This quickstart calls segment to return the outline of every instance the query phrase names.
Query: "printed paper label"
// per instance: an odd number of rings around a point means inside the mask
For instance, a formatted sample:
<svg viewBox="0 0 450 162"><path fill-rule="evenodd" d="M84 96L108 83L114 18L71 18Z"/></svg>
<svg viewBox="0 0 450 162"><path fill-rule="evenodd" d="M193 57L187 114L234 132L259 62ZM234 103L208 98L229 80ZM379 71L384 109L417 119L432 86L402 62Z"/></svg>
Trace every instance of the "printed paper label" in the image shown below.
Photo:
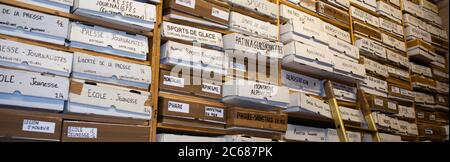
<svg viewBox="0 0 450 162"><path fill-rule="evenodd" d="M174 86L183 88L184 86L184 78L180 78L168 75L164 75L163 78L164 79L163 82L164 85Z"/></svg>
<svg viewBox="0 0 450 162"><path fill-rule="evenodd" d="M206 106L205 109L205 116L214 117L223 118L224 116L224 109L215 107Z"/></svg>
<svg viewBox="0 0 450 162"><path fill-rule="evenodd" d="M189 104L177 102L171 101L169 101L168 104L168 110L171 111L183 113L189 113Z"/></svg>
<svg viewBox="0 0 450 162"><path fill-rule="evenodd" d="M24 119L23 122L22 130L25 131L33 132L48 133L55 133L55 123L53 122L49 122L34 120Z"/></svg>
<svg viewBox="0 0 450 162"><path fill-rule="evenodd" d="M78 127L77 127L69 126L68 128L68 132L67 137L70 138L79 138L92 139L96 139L97 137L97 128Z"/></svg>
<svg viewBox="0 0 450 162"><path fill-rule="evenodd" d="M202 83L202 91L205 92L216 94L220 95L221 93L221 86L211 84L207 83Z"/></svg>
<svg viewBox="0 0 450 162"><path fill-rule="evenodd" d="M228 20L229 18L229 13L227 12L213 7L212 10L212 16L214 16L220 18L224 20Z"/></svg>

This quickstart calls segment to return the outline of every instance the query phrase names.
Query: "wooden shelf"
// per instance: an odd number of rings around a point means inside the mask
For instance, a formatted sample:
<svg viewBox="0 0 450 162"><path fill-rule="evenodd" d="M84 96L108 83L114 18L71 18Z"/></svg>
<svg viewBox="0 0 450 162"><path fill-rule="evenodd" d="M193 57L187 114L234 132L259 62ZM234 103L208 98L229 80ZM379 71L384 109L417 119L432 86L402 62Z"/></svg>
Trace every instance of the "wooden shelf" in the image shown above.
<svg viewBox="0 0 450 162"><path fill-rule="evenodd" d="M212 135L218 136L221 135L226 135L228 134L227 130L223 129L204 128L198 127L193 127L181 125L172 124L162 123L158 123L157 125L157 129L172 132L170 131L175 131L179 133L182 132L182 133L193 134Z"/></svg>
<svg viewBox="0 0 450 162"><path fill-rule="evenodd" d="M195 27L196 28L207 30L223 34L224 35L228 34L233 33L227 29L214 28L203 25L197 24L199 25L193 26L192 23L192 22L183 21L169 18L168 16L163 16L163 21L171 22L174 23L182 25L191 26Z"/></svg>
<svg viewBox="0 0 450 162"><path fill-rule="evenodd" d="M81 121L92 122L109 123L120 124L139 125L149 125L150 121L149 120L137 119L125 118L117 117L105 116L90 114L84 114L66 113L62 113L61 116L63 120L72 120Z"/></svg>
<svg viewBox="0 0 450 162"><path fill-rule="evenodd" d="M230 6L230 12L237 12L243 15L251 17L262 21L271 23L273 25L277 25L277 18L273 18L265 15L260 14L237 5L229 4Z"/></svg>
<svg viewBox="0 0 450 162"><path fill-rule="evenodd" d="M148 37L152 37L153 36L153 32L151 31L147 31L135 29L125 26L109 22L110 21L90 18L72 14L70 13L61 12L56 10L50 9L43 7L25 3L14 0L0 0L0 4L1 3L21 8L40 12L44 13L61 17L68 18L72 20L84 22L86 23L100 25L105 27L137 34L143 35Z"/></svg>
<svg viewBox="0 0 450 162"><path fill-rule="evenodd" d="M318 115L320 114L315 114L300 112L289 112L288 115L288 119L289 123L295 123L293 124L299 123L297 124L302 125L302 123L305 123L310 126L325 128L334 128L334 123L333 119L328 118L324 116Z"/></svg>
<svg viewBox="0 0 450 162"><path fill-rule="evenodd" d="M160 97L162 97L170 99L188 101L186 102L202 103L207 104L212 106L223 107L227 107L227 105L216 100L207 98L200 97L189 95L185 95L174 93L162 91L160 91L159 96Z"/></svg>
<svg viewBox="0 0 450 162"><path fill-rule="evenodd" d="M349 125L345 125L346 128L351 131L353 130L354 131L363 132L370 133L377 132L377 130L374 130L370 129L357 126Z"/></svg>
<svg viewBox="0 0 450 162"><path fill-rule="evenodd" d="M280 5L285 5L300 11L308 14L319 18L324 21L340 28L347 31L350 31L350 26L340 22L338 22L329 18L318 14L314 12L301 7L296 5L292 3L287 1L288 0L280 0Z"/></svg>
<svg viewBox="0 0 450 162"><path fill-rule="evenodd" d="M364 11L365 12L369 13L376 17L380 17L381 16L377 13L373 11L366 9L366 8L359 5L353 2L350 2L350 5L355 7L359 9Z"/></svg>

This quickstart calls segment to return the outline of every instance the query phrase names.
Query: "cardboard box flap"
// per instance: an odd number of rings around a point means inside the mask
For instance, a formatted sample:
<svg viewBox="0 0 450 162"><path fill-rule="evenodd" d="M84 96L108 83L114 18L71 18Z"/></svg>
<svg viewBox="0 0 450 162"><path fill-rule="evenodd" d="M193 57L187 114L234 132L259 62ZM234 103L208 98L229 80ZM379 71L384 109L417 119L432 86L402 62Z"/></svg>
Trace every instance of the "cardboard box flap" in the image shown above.
<svg viewBox="0 0 450 162"><path fill-rule="evenodd" d="M419 1L421 6L425 9L429 10L435 13L439 13L439 10L438 5L434 4L431 2L427 0L421 0Z"/></svg>
<svg viewBox="0 0 450 162"><path fill-rule="evenodd" d="M68 39L72 42L77 42L92 45L98 47L105 48L100 52L104 52L108 53L109 50L116 50L123 51L134 55L128 57L148 58L147 57L149 50L148 40L147 37L141 35L131 34L121 31L109 29L98 26L81 24L82 23L72 22L71 25L70 38ZM102 49L91 49L94 50L100 50Z"/></svg>
<svg viewBox="0 0 450 162"><path fill-rule="evenodd" d="M75 52L74 59L73 72L76 73L91 75L96 76L96 77L87 77L90 79L99 81L103 81L111 83L114 83L121 80L128 81L145 84L148 86L151 82L151 67L143 65L120 61L104 57L95 56L89 55L82 53ZM97 77L105 78L106 79L97 79Z"/></svg>
<svg viewBox="0 0 450 162"><path fill-rule="evenodd" d="M333 67L335 71L338 71L355 75L362 78L366 76L364 65L354 62L348 61L348 60L337 57L334 57L333 61L334 67Z"/></svg>
<svg viewBox="0 0 450 162"><path fill-rule="evenodd" d="M382 29L391 33L398 36L403 37L404 33L402 25L400 25L389 20L382 18L380 18L380 26Z"/></svg>
<svg viewBox="0 0 450 162"><path fill-rule="evenodd" d="M38 72L50 73L54 74L68 77L70 75L72 68L72 61L73 57L72 53L54 50L48 48L21 43L4 39L0 39L0 48L3 50L0 50L0 65Z"/></svg>
<svg viewBox="0 0 450 162"><path fill-rule="evenodd" d="M236 12L231 12L230 15L230 20L229 27L231 31L243 32L249 35L252 35L261 37L272 40L276 40L278 37L275 31L277 30L277 26L269 23L269 22L262 21Z"/></svg>
<svg viewBox="0 0 450 162"><path fill-rule="evenodd" d="M352 3L353 3L359 6L371 11L376 12L376 0L350 0L351 2Z"/></svg>
<svg viewBox="0 0 450 162"><path fill-rule="evenodd" d="M278 16L278 6L275 5L277 4L267 1L257 1L239 0L229 0L227 1L233 3L231 4L242 6L246 8L262 14L268 16L272 17L274 18Z"/></svg>
<svg viewBox="0 0 450 162"><path fill-rule="evenodd" d="M427 32L426 31L421 29L417 27L412 26L408 26L404 29L405 35L407 38L407 40L416 39L422 39L427 42L431 43L431 35Z"/></svg>
<svg viewBox="0 0 450 162"><path fill-rule="evenodd" d="M0 84L2 88L0 88L0 92L7 94L21 96L30 96L42 98L47 98L57 100L68 100L69 82L67 77L54 76L43 74L25 71L15 70L0 68Z"/></svg>
<svg viewBox="0 0 450 162"><path fill-rule="evenodd" d="M351 12L353 17L360 20L361 21L374 26L376 27L380 27L380 25L379 18L372 15L371 14L364 11L355 7L351 6L350 8L350 12Z"/></svg>
<svg viewBox="0 0 450 162"><path fill-rule="evenodd" d="M348 13L341 10L328 4L321 1L318 1L316 7L317 5L317 12L320 14L335 20L339 22L343 23L347 25L351 25L350 24L349 14Z"/></svg>
<svg viewBox="0 0 450 162"><path fill-rule="evenodd" d="M94 83L76 79L72 79L71 83L72 82L79 82L71 85L78 85L75 87L71 87L71 91L69 99L69 103L77 103L101 107L106 109L110 108L119 110L124 111L137 113L144 114L150 114L150 107L148 107L148 100L150 96L149 92L135 90L119 87L98 83ZM82 88L80 90L74 88ZM81 82L82 86L79 85Z"/></svg>
<svg viewBox="0 0 450 162"><path fill-rule="evenodd" d="M220 48L223 48L222 35L219 33L196 28L183 25L176 24L169 22L164 21L162 24L161 29L161 36L163 37L177 39L186 41L191 42L195 42L208 45L213 46Z"/></svg>
<svg viewBox="0 0 450 162"><path fill-rule="evenodd" d="M388 77L388 71L386 66L377 62L376 62L364 57L362 57L363 59L364 65L366 69L376 74L384 77Z"/></svg>
<svg viewBox="0 0 450 162"><path fill-rule="evenodd" d="M324 30L327 34L337 38L341 40L348 42L346 43L351 43L350 33L339 28L331 24L325 22L323 23L324 29Z"/></svg>
<svg viewBox="0 0 450 162"><path fill-rule="evenodd" d="M409 70L409 60L408 58L390 50L386 50L387 56L388 61L391 61L398 64L408 68Z"/></svg>
<svg viewBox="0 0 450 162"><path fill-rule="evenodd" d="M357 48L353 45L341 40L331 36L329 36L328 40L330 48L335 50L339 52L339 53L343 53L345 55L350 57L354 59L359 59L359 52Z"/></svg>
<svg viewBox="0 0 450 162"><path fill-rule="evenodd" d="M323 24L319 22L319 25L315 26L316 25L307 24L300 21L294 20L292 20L291 23L288 23L282 26L280 29L281 34L289 34L289 32L292 32L296 34L304 37L311 38L315 40L323 43L328 44L327 36L325 32L324 31Z"/></svg>
<svg viewBox="0 0 450 162"><path fill-rule="evenodd" d="M90 0L92 1L77 0L74 5L73 10L76 15L79 12L87 12L81 14L91 15L95 17L111 19L125 24L126 23L131 24L145 28L148 28L150 23L152 25L156 21L156 6L152 4L148 3L139 2L139 1L128 0L120 1L125 4L118 4L121 3L116 1L112 2L107 0ZM152 26L150 28L151 29L154 27ZM124 6L122 5L127 4Z"/></svg>
<svg viewBox="0 0 450 162"><path fill-rule="evenodd" d="M332 63L331 59L329 55L331 53L327 53L326 50L313 47L314 46L308 46L308 45L297 42L293 42L284 46L283 49L286 51L293 51L296 53L291 53L287 52L284 53L285 55L290 54L294 54L299 57L305 58L312 61L317 61L323 64L330 65L332 65Z"/></svg>
<svg viewBox="0 0 450 162"><path fill-rule="evenodd" d="M426 30L426 26L425 22L424 22L418 18L417 18L414 16L410 14L406 13L403 14L403 19L405 23L405 24L414 26L424 30ZM405 27L407 27L406 25Z"/></svg>

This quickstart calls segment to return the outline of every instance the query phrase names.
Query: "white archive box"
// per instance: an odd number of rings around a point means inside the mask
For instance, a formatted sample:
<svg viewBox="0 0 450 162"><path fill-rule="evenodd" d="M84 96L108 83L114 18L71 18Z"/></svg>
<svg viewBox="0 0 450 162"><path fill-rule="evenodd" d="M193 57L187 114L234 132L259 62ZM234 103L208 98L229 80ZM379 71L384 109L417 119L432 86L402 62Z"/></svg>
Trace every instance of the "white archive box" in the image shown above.
<svg viewBox="0 0 450 162"><path fill-rule="evenodd" d="M429 32L429 33L437 36L441 35L442 30L439 28L433 25L429 24L427 24L427 32Z"/></svg>
<svg viewBox="0 0 450 162"><path fill-rule="evenodd" d="M173 41L168 41L163 45L161 47L161 63L166 65L179 66L201 70L208 69L209 71L213 71L218 74L223 75L226 73L227 62L226 57L224 52L215 50L198 47L191 45L184 44Z"/></svg>
<svg viewBox="0 0 450 162"><path fill-rule="evenodd" d="M422 46L415 46L417 47L408 48L408 49L407 53L408 57L414 57L418 58L423 61L430 62L434 62L436 59L436 55L435 53L428 50L429 49L422 48Z"/></svg>
<svg viewBox="0 0 450 162"><path fill-rule="evenodd" d="M432 70L433 74L433 76L437 77L444 78L444 80L449 80L450 78L449 79L449 74L437 69L433 68Z"/></svg>
<svg viewBox="0 0 450 162"><path fill-rule="evenodd" d="M386 59L386 50L381 44L377 42L372 40L365 37L358 37L359 38L356 38L355 46L359 48L360 54L368 57L377 59L384 60Z"/></svg>
<svg viewBox="0 0 450 162"><path fill-rule="evenodd" d="M403 38L404 33L403 28L403 26L397 23L393 22L387 19L381 18L380 19L380 28L392 34Z"/></svg>
<svg viewBox="0 0 450 162"><path fill-rule="evenodd" d="M407 13L404 13L403 16L403 20L405 24L405 27L410 26L414 26L419 28L423 30L426 30L426 25L427 27L426 23L412 15Z"/></svg>
<svg viewBox="0 0 450 162"><path fill-rule="evenodd" d="M396 22L401 24L402 22L402 12L401 10L394 7L383 1L377 1L377 13L382 15Z"/></svg>
<svg viewBox="0 0 450 162"><path fill-rule="evenodd" d="M411 26L409 26L405 28L404 29L405 36L407 40L420 39L421 39L429 43L432 43L431 39L431 35L428 32L417 27Z"/></svg>
<svg viewBox="0 0 450 162"><path fill-rule="evenodd" d="M438 92L445 93L449 93L449 85L448 83L444 83L442 82L436 81L436 88Z"/></svg>
<svg viewBox="0 0 450 162"><path fill-rule="evenodd" d="M119 117L150 120L151 118L151 108L152 104L150 96L151 96L150 92L141 91L127 88L98 83L77 79L71 79L70 88L69 99L66 106L65 112L86 114L90 114Z"/></svg>
<svg viewBox="0 0 450 162"><path fill-rule="evenodd" d="M376 0L350 0L351 2L360 6L371 11L376 12L377 5Z"/></svg>
<svg viewBox="0 0 450 162"><path fill-rule="evenodd" d="M321 24L323 21L319 18L308 14L298 10L282 4L281 6L280 4L280 18L282 18L288 20L290 22L294 20L299 21L306 24Z"/></svg>
<svg viewBox="0 0 450 162"><path fill-rule="evenodd" d="M285 112L303 112L308 113L312 115L319 116L324 116L331 119L330 107L328 103L325 103L325 101L301 92L294 92L296 93L291 93L289 94L290 98L290 101Z"/></svg>
<svg viewBox="0 0 450 162"><path fill-rule="evenodd" d="M290 88L297 90L295 91L300 91L306 93L315 95L319 95L321 91L322 87L322 82L318 79L303 75L288 71L284 70L281 71L282 77L282 84L287 87Z"/></svg>
<svg viewBox="0 0 450 162"><path fill-rule="evenodd" d="M75 0L74 5L72 10L74 14L92 18L100 20L104 20L136 29L149 31L153 30L156 19L156 6L148 3L145 3L132 0L111 1L109 0Z"/></svg>
<svg viewBox="0 0 450 162"><path fill-rule="evenodd" d="M425 103L426 98L424 93L416 92L415 93L415 98L414 99L416 103Z"/></svg>
<svg viewBox="0 0 450 162"><path fill-rule="evenodd" d="M437 14L431 11L427 10L423 10L424 16L429 22L438 26L442 26L442 18Z"/></svg>
<svg viewBox="0 0 450 162"><path fill-rule="evenodd" d="M390 3L391 4L400 8L401 4L401 1L400 3L401 0L388 0Z"/></svg>
<svg viewBox="0 0 450 162"><path fill-rule="evenodd" d="M0 66L8 67L44 73L48 73L57 75L62 76L69 77L72 70L72 64L73 54L68 52L60 51L38 46L31 45L23 43L12 41L5 39L0 39Z"/></svg>
<svg viewBox="0 0 450 162"><path fill-rule="evenodd" d="M337 99L341 100L348 101L352 102L356 100L356 93L357 91L355 87L353 87L342 84L335 82L332 83L333 89L334 95L335 95Z"/></svg>
<svg viewBox="0 0 450 162"><path fill-rule="evenodd" d="M323 22L323 26L324 30L327 34L331 36L339 39L344 41L348 43L351 43L351 39L350 34L349 32L341 29L329 23Z"/></svg>
<svg viewBox="0 0 450 162"><path fill-rule="evenodd" d="M390 50L386 50L387 58L387 60L402 66L407 68L408 70L410 66L408 57L404 56Z"/></svg>
<svg viewBox="0 0 450 162"><path fill-rule="evenodd" d="M380 138L381 142L401 142L401 136L397 135L388 134L384 133L379 133Z"/></svg>
<svg viewBox="0 0 450 162"><path fill-rule="evenodd" d="M68 99L69 85L69 80L67 77L63 77L51 75L46 75L39 73L25 71L0 68L0 105L7 105L16 106L39 109L44 109L58 111L62 111L64 107L64 102Z"/></svg>
<svg viewBox="0 0 450 162"><path fill-rule="evenodd" d="M366 74L365 69L363 64L359 64L358 62L354 62L338 57L334 57L333 62L334 66L333 67L333 72L337 74L352 78L359 80L363 80L366 76Z"/></svg>
<svg viewBox="0 0 450 162"><path fill-rule="evenodd" d="M366 76L366 78L361 84L361 86L369 88L372 90L378 91L377 95L376 93L375 95L384 96L382 97L387 97L388 87L387 82L385 80L379 79L375 77L370 76ZM370 92L365 89L367 88L364 88L365 92ZM384 95L379 95L380 93Z"/></svg>
<svg viewBox="0 0 450 162"><path fill-rule="evenodd" d="M403 11L405 11L411 14L416 16L417 17L423 18L426 19L426 17L424 17L424 14L422 8L418 5L412 2L407 0L404 0L402 1Z"/></svg>
<svg viewBox="0 0 450 162"><path fill-rule="evenodd" d="M230 12L230 14L229 27L230 31L240 32L244 34L260 37L271 40L276 40L278 39L277 32L273 32L278 30L278 26L269 23L269 22L262 21L236 12Z"/></svg>
<svg viewBox="0 0 450 162"><path fill-rule="evenodd" d="M396 131L398 131L400 129L399 126L398 119L396 118L391 117L391 119L390 117L391 123L390 128Z"/></svg>
<svg viewBox="0 0 450 162"><path fill-rule="evenodd" d="M417 124L413 123L410 123L408 129L408 134L414 135L418 135L419 134L418 131Z"/></svg>
<svg viewBox="0 0 450 162"><path fill-rule="evenodd" d="M320 142L325 142L325 129L321 128L317 128L304 126L288 124L286 132L284 136L285 139L292 140L301 141Z"/></svg>
<svg viewBox="0 0 450 162"><path fill-rule="evenodd" d="M362 142L362 139L361 132L359 132L345 131L347 132L348 142Z"/></svg>
<svg viewBox="0 0 450 162"><path fill-rule="evenodd" d="M356 109L349 108L347 107L339 106L340 112L341 112L341 116L343 120L355 122L360 123L365 123L365 120L361 111Z"/></svg>
<svg viewBox="0 0 450 162"><path fill-rule="evenodd" d="M369 24L378 28L380 25L379 18L375 16L360 9L353 6L350 7L350 11L352 15L352 17L353 17L365 23Z"/></svg>
<svg viewBox="0 0 450 162"><path fill-rule="evenodd" d="M389 47L395 49L405 52L406 52L406 45L404 41L399 40L384 33L381 33L382 43L383 41L384 45Z"/></svg>
<svg viewBox="0 0 450 162"><path fill-rule="evenodd" d="M433 77L431 68L426 66L421 65L410 62L411 72L414 73L421 75L423 75L429 77Z"/></svg>
<svg viewBox="0 0 450 162"><path fill-rule="evenodd" d="M280 29L280 38L283 43L287 43L298 40L294 37L298 36L302 37L305 39L311 40L317 42L319 42L326 45L328 44L328 37L326 32L325 34L323 23L320 22L316 24L310 24L295 20L291 20L290 23L286 23L286 24L281 26Z"/></svg>
<svg viewBox="0 0 450 162"><path fill-rule="evenodd" d="M182 135L176 134L172 134L158 133L156 138L157 142L226 142L225 138L215 137L198 136Z"/></svg>
<svg viewBox="0 0 450 162"><path fill-rule="evenodd" d="M328 35L328 40L329 44L328 46L330 49L335 51L340 55L346 56L356 60L360 59L359 58L359 51L357 47L351 44L336 38L332 36Z"/></svg>
<svg viewBox="0 0 450 162"><path fill-rule="evenodd" d="M397 78L398 78L405 81L409 81L410 77L410 75L409 71L406 71L401 69L395 68L391 66L387 66L389 75L390 76Z"/></svg>
<svg viewBox="0 0 450 162"><path fill-rule="evenodd" d="M243 56L249 57L249 59L255 59L258 57L255 55L260 55L269 57L274 58L282 58L283 55L282 50L283 44L278 42L272 42L268 40L249 36L247 36L237 33L233 33L223 36L224 47L222 47L226 50L236 50L244 52Z"/></svg>
<svg viewBox="0 0 450 162"><path fill-rule="evenodd" d="M332 65L333 67L332 59L332 55L328 52L328 49L323 49L297 42L294 41L290 43L283 46L284 55L283 62L283 66L291 66L297 68L295 69L301 68L303 70L312 72L319 69L325 71L332 72ZM307 65L304 68L298 65Z"/></svg>
<svg viewBox="0 0 450 162"><path fill-rule="evenodd" d="M241 135L224 135L226 136L221 136L225 141L226 142L273 142L272 139L256 137L253 137Z"/></svg>
<svg viewBox="0 0 450 162"><path fill-rule="evenodd" d="M323 0L329 3L334 5L335 6L342 8L346 10L348 10L350 6L350 0Z"/></svg>
<svg viewBox="0 0 450 162"><path fill-rule="evenodd" d="M80 23L76 22L72 22L71 25L70 35L68 39L70 42L70 46L72 47L90 50L119 56L141 60L147 60L148 55L149 51L148 38L142 35L130 34L126 32L110 29L104 28L99 26L91 25L87 25Z"/></svg>
<svg viewBox="0 0 450 162"><path fill-rule="evenodd" d="M223 102L242 106L247 105L254 108L256 103L260 108L267 108L278 107L285 108L288 103L289 103L288 88L283 86L279 86L251 81L240 79L230 80L225 82L223 86L222 100Z"/></svg>
<svg viewBox="0 0 450 162"><path fill-rule="evenodd" d="M69 13L72 6L73 6L74 0L17 0L21 2L22 2L39 6L55 10L62 12Z"/></svg>
<svg viewBox="0 0 450 162"><path fill-rule="evenodd" d="M318 0L288 0L288 1L293 3L306 9L316 12L316 1Z"/></svg>
<svg viewBox="0 0 450 162"><path fill-rule="evenodd" d="M398 105L398 107L399 113L395 116L407 118L414 119L416 118L415 109L412 107L402 105Z"/></svg>
<svg viewBox="0 0 450 162"><path fill-rule="evenodd" d="M0 34L10 35L19 37L51 43L62 45L65 45L65 40L68 36L69 24L69 19L55 16L33 11L9 6L0 4L0 10L2 11L0 14Z"/></svg>
<svg viewBox="0 0 450 162"><path fill-rule="evenodd" d="M442 29L441 32L441 34L439 36L445 40L448 40L448 37L447 30Z"/></svg>
<svg viewBox="0 0 450 162"><path fill-rule="evenodd" d="M361 57L364 63L365 68L366 70L378 75L379 75L386 78L389 76L387 66L384 65L377 62L364 57Z"/></svg>
<svg viewBox="0 0 450 162"><path fill-rule="evenodd" d="M164 21L161 26L161 36L167 38L182 40L184 41L204 44L221 49L222 47L223 49L223 44L222 35L219 33L211 31L201 29L188 26L176 24L169 22Z"/></svg>
<svg viewBox="0 0 450 162"><path fill-rule="evenodd" d="M439 9L438 5L434 4L428 0L420 0L419 3L421 7L422 5L422 8L433 12L437 14L439 13Z"/></svg>
<svg viewBox="0 0 450 162"><path fill-rule="evenodd" d="M237 5L256 12L270 17L275 18L278 16L278 6L274 3L264 0L255 1L243 0L226 0L229 2L233 4L233 5Z"/></svg>
<svg viewBox="0 0 450 162"><path fill-rule="evenodd" d="M408 134L409 122L402 120L398 120L399 128L398 133L405 135L406 135Z"/></svg>
<svg viewBox="0 0 450 162"><path fill-rule="evenodd" d="M143 65L127 62L116 60L109 58L99 56L95 56L77 52L75 52L73 62L73 70L72 77L76 78L108 83L116 85L134 87L144 89L148 89L151 83L151 74L152 74L150 66Z"/></svg>

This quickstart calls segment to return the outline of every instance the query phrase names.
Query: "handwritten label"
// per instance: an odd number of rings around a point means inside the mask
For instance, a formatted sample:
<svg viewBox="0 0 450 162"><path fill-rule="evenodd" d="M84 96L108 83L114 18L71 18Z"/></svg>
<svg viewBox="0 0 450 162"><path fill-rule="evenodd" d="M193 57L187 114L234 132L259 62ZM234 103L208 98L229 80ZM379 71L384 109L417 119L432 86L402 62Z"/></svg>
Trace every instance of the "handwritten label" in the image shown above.
<svg viewBox="0 0 450 162"><path fill-rule="evenodd" d="M279 36L273 32L271 31L276 31L277 28L278 27L267 22L263 21L247 16L241 14L237 12L231 12L230 15L230 30L243 32L246 34L261 37L267 39L275 40Z"/></svg>
<svg viewBox="0 0 450 162"><path fill-rule="evenodd" d="M189 113L189 106L191 105L184 103L172 101L168 101L168 110L171 111L183 113Z"/></svg>
<svg viewBox="0 0 450 162"><path fill-rule="evenodd" d="M203 43L208 45L215 46L222 48L223 47L222 36L220 33L205 30L187 26L172 23L168 22L163 22L162 25L162 30L161 35L164 37L179 39L187 41L194 41L194 40L200 43Z"/></svg>
<svg viewBox="0 0 450 162"><path fill-rule="evenodd" d="M22 129L24 131L34 132L45 133L55 133L55 123L53 122L49 122L34 120L25 119L23 120Z"/></svg>
<svg viewBox="0 0 450 162"><path fill-rule="evenodd" d="M83 9L90 10L102 13L114 15L118 15L129 18L134 19L142 20L151 22L155 22L156 18L156 8L154 5L147 3L143 3L138 1L128 0L113 0L115 1L107 0L90 0L86 1L82 0L77 2L77 7Z"/></svg>
<svg viewBox="0 0 450 162"><path fill-rule="evenodd" d="M77 138L92 139L96 139L97 137L97 128L78 127L71 126L68 127L67 137L70 138Z"/></svg>
<svg viewBox="0 0 450 162"><path fill-rule="evenodd" d="M224 109L215 107L205 106L205 116L212 117L223 118L224 116Z"/></svg>
<svg viewBox="0 0 450 162"><path fill-rule="evenodd" d="M388 102L388 108L394 110L398 109L397 108L397 104L392 102Z"/></svg>
<svg viewBox="0 0 450 162"><path fill-rule="evenodd" d="M202 86L202 91L205 92L216 94L219 94L220 96L221 92L221 86L216 85L207 83L204 83L203 81Z"/></svg>
<svg viewBox="0 0 450 162"><path fill-rule="evenodd" d="M283 53L282 52L282 44L278 43L271 42L267 40L254 37L246 36L237 33L233 33L224 36L225 45L224 46L225 49L231 49L243 51L253 53L258 53L267 56L272 56L281 57Z"/></svg>
<svg viewBox="0 0 450 162"><path fill-rule="evenodd" d="M211 15L228 21L229 17L229 13L225 11L212 7L212 11Z"/></svg>
<svg viewBox="0 0 450 162"><path fill-rule="evenodd" d="M333 25L328 23L324 23L324 31L328 34L336 37L348 43L351 43L350 35L349 32L343 30Z"/></svg>
<svg viewBox="0 0 450 162"><path fill-rule="evenodd" d="M191 8L195 9L196 0L175 0L175 3L181 5Z"/></svg>
<svg viewBox="0 0 450 162"><path fill-rule="evenodd" d="M259 13L261 13L268 16L275 17L278 15L278 8L275 4L268 1L264 1L258 0L257 1L253 0L227 0L235 5L237 5L242 6L248 9L253 10Z"/></svg>
<svg viewBox="0 0 450 162"><path fill-rule="evenodd" d="M384 106L384 101L381 99L375 98L374 101L375 105L382 106Z"/></svg>

